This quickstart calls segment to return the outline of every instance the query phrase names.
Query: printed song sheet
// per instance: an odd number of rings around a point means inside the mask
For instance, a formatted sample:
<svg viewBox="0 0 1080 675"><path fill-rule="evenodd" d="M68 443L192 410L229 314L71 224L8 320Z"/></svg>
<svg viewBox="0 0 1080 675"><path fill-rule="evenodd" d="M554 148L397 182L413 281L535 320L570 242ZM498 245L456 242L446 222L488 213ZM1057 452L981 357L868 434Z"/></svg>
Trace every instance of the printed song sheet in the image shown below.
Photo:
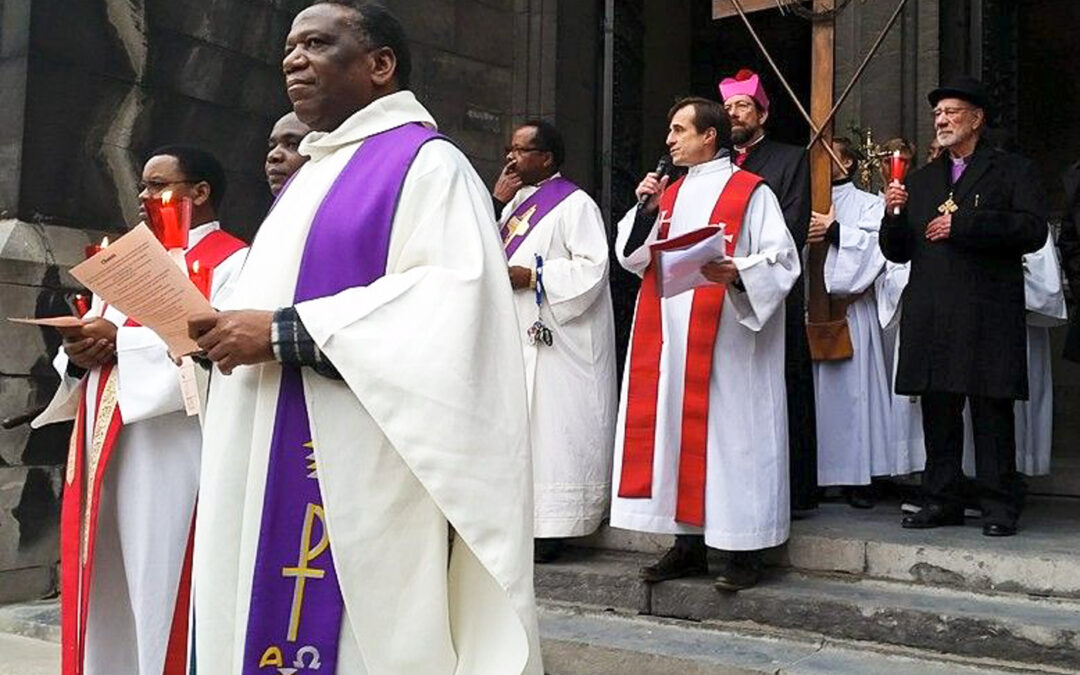
<svg viewBox="0 0 1080 675"><path fill-rule="evenodd" d="M724 230L721 226L715 234L683 249L660 251L658 257L658 284L661 297L670 298L692 289L712 283L701 274L701 267L709 262L726 258Z"/></svg>
<svg viewBox="0 0 1080 675"><path fill-rule="evenodd" d="M197 344L188 337L187 320L191 315L213 311L210 304L145 225L141 224L100 252L72 269L71 274L94 293L142 325L151 328L164 340L173 355L183 356L199 351Z"/></svg>

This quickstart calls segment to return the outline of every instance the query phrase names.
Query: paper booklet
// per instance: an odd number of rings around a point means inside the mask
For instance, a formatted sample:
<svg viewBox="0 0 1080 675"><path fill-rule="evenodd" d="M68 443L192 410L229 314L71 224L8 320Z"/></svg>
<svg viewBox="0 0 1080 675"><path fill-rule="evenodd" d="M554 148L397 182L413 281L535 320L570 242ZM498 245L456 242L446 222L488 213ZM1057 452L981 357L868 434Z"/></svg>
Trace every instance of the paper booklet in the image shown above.
<svg viewBox="0 0 1080 675"><path fill-rule="evenodd" d="M725 229L721 226L714 235L681 249L659 251L657 256L658 288L661 297L670 298L700 286L715 285L701 274L701 267L709 262L726 259L726 241L724 235Z"/></svg>
<svg viewBox="0 0 1080 675"><path fill-rule="evenodd" d="M153 330L162 338L174 356L183 356L199 351L198 344L188 336L188 320L192 315L213 312L211 305L145 224L140 224L97 254L71 269L71 275L106 303L114 306L136 322Z"/></svg>

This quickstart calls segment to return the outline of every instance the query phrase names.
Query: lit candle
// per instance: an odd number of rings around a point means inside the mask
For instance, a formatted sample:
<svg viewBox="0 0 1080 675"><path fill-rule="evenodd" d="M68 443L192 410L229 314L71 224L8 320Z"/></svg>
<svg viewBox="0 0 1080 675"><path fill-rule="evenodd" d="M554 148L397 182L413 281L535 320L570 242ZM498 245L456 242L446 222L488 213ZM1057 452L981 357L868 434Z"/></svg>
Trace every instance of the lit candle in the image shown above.
<svg viewBox="0 0 1080 675"><path fill-rule="evenodd" d="M73 301L77 316L81 319L90 309L90 298L85 294L79 293L74 295Z"/></svg>
<svg viewBox="0 0 1080 675"><path fill-rule="evenodd" d="M192 282L208 300L210 296L211 286L211 270L207 268L201 267L199 261L195 260L189 267L189 277Z"/></svg>
<svg viewBox="0 0 1080 675"><path fill-rule="evenodd" d="M186 250L188 243L192 205L190 198L186 197L175 198L172 191L163 191L159 197L149 197L144 202L146 212L150 228L166 249L173 250Z"/></svg>
<svg viewBox="0 0 1080 675"><path fill-rule="evenodd" d="M891 181L903 182L906 177L910 162L909 158L902 155L899 149L895 150L890 158L890 177ZM894 207L893 211L893 215L900 216L900 207Z"/></svg>
<svg viewBox="0 0 1080 675"><path fill-rule="evenodd" d="M103 250L108 247L109 243L108 237L107 236L102 239L101 244L92 244L85 247L85 257L88 259L92 257Z"/></svg>

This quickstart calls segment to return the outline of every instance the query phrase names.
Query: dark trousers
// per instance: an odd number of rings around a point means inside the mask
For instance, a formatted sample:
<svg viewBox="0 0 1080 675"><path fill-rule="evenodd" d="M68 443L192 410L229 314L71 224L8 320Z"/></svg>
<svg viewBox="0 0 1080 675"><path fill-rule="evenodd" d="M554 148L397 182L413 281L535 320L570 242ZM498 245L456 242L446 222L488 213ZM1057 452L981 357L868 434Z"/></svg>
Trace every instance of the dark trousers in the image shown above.
<svg viewBox="0 0 1080 675"><path fill-rule="evenodd" d="M923 478L923 487L928 500L952 510L963 510L964 478L962 468L963 446L963 410L965 399L970 402L974 441L977 492L986 523L1015 525L1020 513L1019 483L1015 461L1014 400L986 398L947 393L929 393L922 396L921 403L927 460Z"/></svg>
<svg viewBox="0 0 1080 675"><path fill-rule="evenodd" d="M801 276L785 300L785 379L787 398L787 410L789 453L789 473L791 509L796 510L814 509L817 505L817 466L816 421L812 365L805 325L805 301L803 291L803 277Z"/></svg>

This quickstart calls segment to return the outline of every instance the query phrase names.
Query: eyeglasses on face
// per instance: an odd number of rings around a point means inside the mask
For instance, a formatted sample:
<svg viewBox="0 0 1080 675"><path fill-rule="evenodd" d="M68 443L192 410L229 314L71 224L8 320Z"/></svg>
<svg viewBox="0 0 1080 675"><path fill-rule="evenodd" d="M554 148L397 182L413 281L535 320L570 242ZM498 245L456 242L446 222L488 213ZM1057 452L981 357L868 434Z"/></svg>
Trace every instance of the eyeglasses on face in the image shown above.
<svg viewBox="0 0 1080 675"><path fill-rule="evenodd" d="M155 195L160 193L172 185L185 184L194 184L202 181L186 180L174 180L165 182L159 181L140 181L137 185L140 193L144 191Z"/></svg>
<svg viewBox="0 0 1080 675"><path fill-rule="evenodd" d="M508 155L519 155L534 152L549 152L546 149L534 147L522 147L510 146L505 148L505 153Z"/></svg>
<svg viewBox="0 0 1080 675"><path fill-rule="evenodd" d="M943 108L935 108L933 111L933 117L935 120L943 115L951 119L953 119L959 116L964 112L973 109L969 107L947 107Z"/></svg>
<svg viewBox="0 0 1080 675"><path fill-rule="evenodd" d="M725 111L730 115L731 113L736 111L740 113L747 112L754 108L754 104L752 102L744 100L741 100L723 105Z"/></svg>

